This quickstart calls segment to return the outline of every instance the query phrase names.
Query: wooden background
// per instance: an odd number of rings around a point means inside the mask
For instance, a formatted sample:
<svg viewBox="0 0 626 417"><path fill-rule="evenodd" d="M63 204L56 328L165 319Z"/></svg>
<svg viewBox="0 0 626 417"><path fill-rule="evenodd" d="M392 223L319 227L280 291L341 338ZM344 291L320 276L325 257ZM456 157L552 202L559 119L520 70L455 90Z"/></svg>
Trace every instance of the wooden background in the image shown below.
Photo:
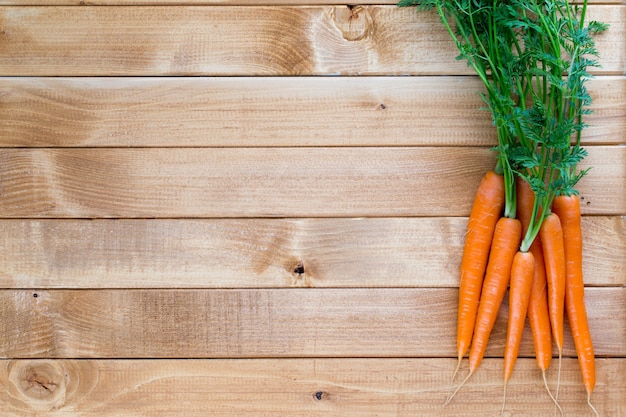
<svg viewBox="0 0 626 417"><path fill-rule="evenodd" d="M459 259L472 195L484 171L493 167L494 131L477 95L480 85L463 62L455 61L456 51L434 15L396 7L392 1L348 7L324 0L215 0L0 0L0 408L2 416L483 416L500 414L506 305L498 322L483 366L448 407L441 409L455 364L455 325ZM593 402L603 416L626 416L626 25L626 4L617 0L594 0L587 14L612 26L597 39L603 66L590 83L595 112L583 137L593 169L580 185L583 201L587 303L597 356L598 380ZM506 416L551 416L554 407L542 387L528 330L509 389ZM559 399L567 416L589 416L572 342L568 334ZM547 376L554 387L556 365Z"/></svg>

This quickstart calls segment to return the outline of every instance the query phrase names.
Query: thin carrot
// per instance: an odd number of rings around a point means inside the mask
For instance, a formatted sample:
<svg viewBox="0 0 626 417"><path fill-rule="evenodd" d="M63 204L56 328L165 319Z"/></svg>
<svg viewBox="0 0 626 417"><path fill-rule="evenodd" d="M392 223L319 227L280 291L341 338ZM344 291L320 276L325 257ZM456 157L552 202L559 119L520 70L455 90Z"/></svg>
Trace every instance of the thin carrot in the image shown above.
<svg viewBox="0 0 626 417"><path fill-rule="evenodd" d="M598 414L589 401L595 386L596 379L594 351L588 323L584 299L584 288L582 268L582 235L580 219L580 205L578 196L557 196L553 202L553 212L557 214L561 220L565 245L566 282L565 291L565 310L567 314L577 353L583 381L588 395L588 403L595 413Z"/></svg>
<svg viewBox="0 0 626 417"><path fill-rule="evenodd" d="M543 255L540 237L538 235L529 248L534 258L534 272L533 281L527 314L533 338L537 365L544 375L550 365L552 357L552 340L548 309L547 288ZM527 181L517 177L517 216L522 225L522 235L526 234L532 215L535 195Z"/></svg>
<svg viewBox="0 0 626 417"><path fill-rule="evenodd" d="M506 397L506 390L507 384L512 374L515 363L517 359L521 342L533 281L535 261L531 252L523 252L519 251L514 255L510 276L509 303L509 311L507 333L504 354L504 392L502 410L502 415L504 412Z"/></svg>
<svg viewBox="0 0 626 417"><path fill-rule="evenodd" d="M559 217L553 212L545 217L540 229L540 236L542 244L546 273L546 278L548 289L548 306L552 333L559 355L559 367L555 397L558 398L558 393L560 382L560 373L564 334L564 325L563 321L564 311L565 285L565 262L564 243L562 227Z"/></svg>
<svg viewBox="0 0 626 417"><path fill-rule="evenodd" d="M545 267L540 239L538 237L531 246L529 251L533 254L535 263L533 283L528 309L528 317L534 343L537 364L540 370L545 374L550 365L552 357L552 340L548 306L546 277L545 272Z"/></svg>
<svg viewBox="0 0 626 417"><path fill-rule="evenodd" d="M498 220L495 229L486 272L481 294L469 356L469 374L446 401L444 405L448 404L459 390L477 369L484 356L488 340L496 320L499 310L510 280L510 276L513 259L518 249L521 238L521 224L519 220L507 217L503 217Z"/></svg>
<svg viewBox="0 0 626 417"><path fill-rule="evenodd" d="M552 358L552 339L548 305L546 275L542 247L540 238L538 235L528 251L533 254L535 264L533 280L527 313L533 339L537 364L542 373L542 377L544 385L549 396L563 416L563 411L549 388L546 376L547 369L549 368Z"/></svg>
<svg viewBox="0 0 626 417"><path fill-rule="evenodd" d="M458 306L457 349L459 364L469 348L472 338L482 285L491 245L496 224L501 215L504 204L504 180L502 175L497 174L493 171L488 171L481 181L476 193L468 222L460 271L460 285Z"/></svg>
<svg viewBox="0 0 626 417"><path fill-rule="evenodd" d="M547 383L546 372L552 361L552 340L548 306L546 277L544 260L540 236L536 236L529 249L534 258L534 267L533 282L528 307L527 315L532 334L537 364L542 373L542 377L546 390L558 409L562 411L556 400L552 394ZM527 231L532 217L535 195L528 182L518 176L517 181L517 216L522 224L523 236Z"/></svg>

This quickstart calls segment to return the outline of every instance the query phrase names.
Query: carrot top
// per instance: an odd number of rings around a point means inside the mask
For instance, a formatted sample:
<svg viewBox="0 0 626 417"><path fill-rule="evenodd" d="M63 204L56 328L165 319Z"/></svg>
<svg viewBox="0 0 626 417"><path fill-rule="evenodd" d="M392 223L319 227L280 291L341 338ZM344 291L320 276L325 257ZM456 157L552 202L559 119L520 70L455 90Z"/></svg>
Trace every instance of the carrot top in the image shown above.
<svg viewBox="0 0 626 417"><path fill-rule="evenodd" d="M421 9L434 9L459 51L458 59L464 59L484 84L485 91L481 96L491 114L497 133L498 143L495 149L498 153L495 171L503 175L505 184L505 199L504 216L513 218L516 214L515 175L519 175L530 184L537 196L533 219L522 244L522 251L527 251L535 237L555 195L575 193L574 186L587 171L578 171L576 167L587 153L580 146L580 133L584 127L582 116L587 113L591 99L584 85L590 76L586 68L600 65L593 59L597 53L592 35L605 29L606 25L593 21L585 25L587 0L583 1L582 6L572 5L566 0L400 0L399 6L417 5ZM572 135L576 135L575 146L570 146Z"/></svg>
<svg viewBox="0 0 626 417"><path fill-rule="evenodd" d="M519 250L527 251L538 233L543 221L550 213L550 208L555 195L577 195L576 185L589 169L578 170L577 166L588 153L580 145L581 132L586 126L583 120L583 115L590 113L591 98L585 87L586 82L591 76L586 69L600 65L592 58L598 55L592 35L605 29L606 25L593 21L585 26L586 0L581 7L571 5L565 0L550 0L540 3L530 0L512 0L511 5L517 10L521 10L509 24L522 28L522 37L525 48L524 53L520 58L523 70L517 84L517 94L526 97L515 110L511 123L517 133L518 143L507 152L515 173L529 183L536 196L530 223Z"/></svg>

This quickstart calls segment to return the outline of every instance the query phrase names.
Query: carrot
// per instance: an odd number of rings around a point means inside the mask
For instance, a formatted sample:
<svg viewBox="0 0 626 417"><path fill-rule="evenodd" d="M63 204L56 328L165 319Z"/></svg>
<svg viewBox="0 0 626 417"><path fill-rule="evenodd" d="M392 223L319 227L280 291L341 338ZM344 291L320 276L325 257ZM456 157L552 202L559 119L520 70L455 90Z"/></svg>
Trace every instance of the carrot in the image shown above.
<svg viewBox="0 0 626 417"><path fill-rule="evenodd" d="M533 254L530 252L523 252L519 251L514 255L510 276L509 305L509 312L507 332L504 354L504 393L502 411L503 415L506 399L506 387L512 373L518 355L522 337L533 281L535 263Z"/></svg>
<svg viewBox="0 0 626 417"><path fill-rule="evenodd" d="M529 252L533 254L535 264L532 289L528 307L528 314L529 322L533 338L537 364L540 370L545 374L550 365L552 357L552 340L547 297L547 288L545 272L545 267L540 239L538 238L531 246Z"/></svg>
<svg viewBox="0 0 626 417"><path fill-rule="evenodd" d="M533 254L535 263L533 280L527 313L533 339L537 364L542 373L542 377L544 385L549 396L563 416L563 412L557 400L551 392L546 377L546 372L550 365L552 358L552 341L547 292L546 274L542 248L540 237L537 237L528 251Z"/></svg>
<svg viewBox="0 0 626 417"><path fill-rule="evenodd" d="M519 220L507 217L502 217L497 222L490 251L489 258L477 313L475 326L469 354L469 374L446 401L444 405L448 404L459 390L475 372L484 356L488 340L496 320L499 310L510 280L510 276L513 259L518 249L521 237L521 224Z"/></svg>
<svg viewBox="0 0 626 417"><path fill-rule="evenodd" d="M540 233L544 257L548 287L548 295L550 319L554 339L558 350L562 352L564 335L563 328L563 319L565 288L565 262L564 243L562 227L559 217L555 213L551 213L545 219L541 226Z"/></svg>
<svg viewBox="0 0 626 417"><path fill-rule="evenodd" d="M580 205L578 196L571 196L558 196L554 198L552 211L559 216L562 224L564 240L566 281L565 290L565 309L570 325L585 387L588 395L588 403L595 413L598 414L589 401L596 383L594 351L589 328L584 300L584 288L582 268L582 234L580 220Z"/></svg>
<svg viewBox="0 0 626 417"><path fill-rule="evenodd" d="M559 217L553 212L546 216L541 226L539 234L541 239L546 272L546 279L548 286L548 306L552 333L559 355L559 367L555 397L558 398L558 393L560 382L560 373L564 334L564 326L563 322L564 310L565 286L565 262L564 243L562 227Z"/></svg>
<svg viewBox="0 0 626 417"><path fill-rule="evenodd" d="M545 380L545 371L549 368L552 357L552 340L548 309L546 286L545 267L540 237L538 235L529 248L534 258L534 270L533 283L530 296L527 315L533 337L536 359L539 368L542 372ZM532 215L535 195L527 181L517 177L517 215L522 225L522 235L526 234Z"/></svg>
<svg viewBox="0 0 626 417"><path fill-rule="evenodd" d="M545 267L540 236L536 236L529 249L534 259L534 269L533 280L527 314L532 334L537 364L542 373L542 377L546 390L558 409L562 411L549 388L546 377L546 372L550 365L552 358L552 340L548 306ZM527 181L517 177L517 215L522 224L523 236L527 231L532 217L535 195Z"/></svg>
<svg viewBox="0 0 626 417"><path fill-rule="evenodd" d="M504 206L504 180L502 175L497 174L493 171L488 171L481 181L476 193L468 222L460 270L460 285L458 307L457 336L457 351L459 364L469 348L472 338L482 285L495 227Z"/></svg>
<svg viewBox="0 0 626 417"><path fill-rule="evenodd" d="M470 371L476 370L484 356L487 343L510 280L510 276L513 259L517 251L521 237L521 225L518 219L503 217L497 223L491 250L490 257L483 286L469 358Z"/></svg>

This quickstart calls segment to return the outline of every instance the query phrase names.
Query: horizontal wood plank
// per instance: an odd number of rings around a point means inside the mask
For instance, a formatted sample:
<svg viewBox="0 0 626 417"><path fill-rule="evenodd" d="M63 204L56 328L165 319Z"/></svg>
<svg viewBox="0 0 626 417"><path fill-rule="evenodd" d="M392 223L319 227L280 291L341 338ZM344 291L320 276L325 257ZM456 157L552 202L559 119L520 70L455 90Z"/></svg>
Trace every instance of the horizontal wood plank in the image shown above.
<svg viewBox="0 0 626 417"><path fill-rule="evenodd" d="M502 359L487 359L452 403L442 409L449 387L449 379L456 362L451 359L310 359L281 360L248 360L28 360L0 361L0 405L6 417L33 415L56 417L115 417L129 414L131 403L133 416L209 416L218 415L241 416L388 416L474 416L497 415L501 407L502 383ZM532 359L520 359L517 364L507 390L506 412L515 415L543 417L552 415L554 406L541 382L541 375ZM597 359L597 384L592 401L602 416L620 416L626 413L626 406L623 400L626 393L626 358ZM566 416L591 416L575 359L564 359L560 381L559 400ZM556 384L556 366L548 371L548 379L552 390Z"/></svg>
<svg viewBox="0 0 626 417"><path fill-rule="evenodd" d="M88 6L92 5L107 6L143 6L166 5L179 6L194 5L198 6L203 5L207 6L222 5L262 5L260 6L273 5L336 5L338 1L328 0L0 0L0 5L27 6ZM361 5L395 5L399 2L395 0L366 0L358 3ZM622 0L588 0L589 4L623 4ZM582 0L573 0L572 3L582 3Z"/></svg>
<svg viewBox="0 0 626 417"><path fill-rule="evenodd" d="M407 146L419 145L440 146L490 146L496 143L495 132L489 112L480 109L484 104L477 93L484 88L475 77L438 77L301 77L136 78L0 78L0 146L41 147L92 146L171 147L200 146ZM585 119L590 126L583 132L583 144L626 144L626 77L603 76L589 81L594 113Z"/></svg>
<svg viewBox="0 0 626 417"><path fill-rule="evenodd" d="M234 288L329 287L457 287L459 280L458 270L467 218L433 218L247 219L171 220L1 220L0 228L0 288ZM585 284L593 286L626 286L626 217L585 216L583 220Z"/></svg>
<svg viewBox="0 0 626 417"><path fill-rule="evenodd" d="M0 217L74 217L86 218L109 217L287 217L432 216L468 216L477 184L485 172L494 167L494 154L487 148L390 147L386 148L181 148L25 149L4 149L0 154L0 181L1 185ZM620 192L626 183L626 147L593 146L581 167L594 167L579 185L585 214L626 214L626 194Z"/></svg>
<svg viewBox="0 0 626 417"><path fill-rule="evenodd" d="M236 358L269 357L455 357L458 289L388 289L308 289L156 290L0 290L0 356L4 358ZM596 356L626 356L626 288L622 287L586 288L586 303ZM487 356L502 357L508 310L505 301L491 338ZM520 355L533 356L531 335L527 328ZM569 330L564 347L564 356L576 355Z"/></svg>
<svg viewBox="0 0 626 417"><path fill-rule="evenodd" d="M181 75L317 75L470 74L471 70L462 62L454 60L458 52L434 13L417 13L414 8L399 8L393 5L379 6L322 6L300 7L225 6L205 7L183 6L175 7L0 7L0 76L94 76L117 75L132 76ZM610 29L596 38L602 65L595 73L623 75L626 69L626 4L589 6L587 17L609 23Z"/></svg>

